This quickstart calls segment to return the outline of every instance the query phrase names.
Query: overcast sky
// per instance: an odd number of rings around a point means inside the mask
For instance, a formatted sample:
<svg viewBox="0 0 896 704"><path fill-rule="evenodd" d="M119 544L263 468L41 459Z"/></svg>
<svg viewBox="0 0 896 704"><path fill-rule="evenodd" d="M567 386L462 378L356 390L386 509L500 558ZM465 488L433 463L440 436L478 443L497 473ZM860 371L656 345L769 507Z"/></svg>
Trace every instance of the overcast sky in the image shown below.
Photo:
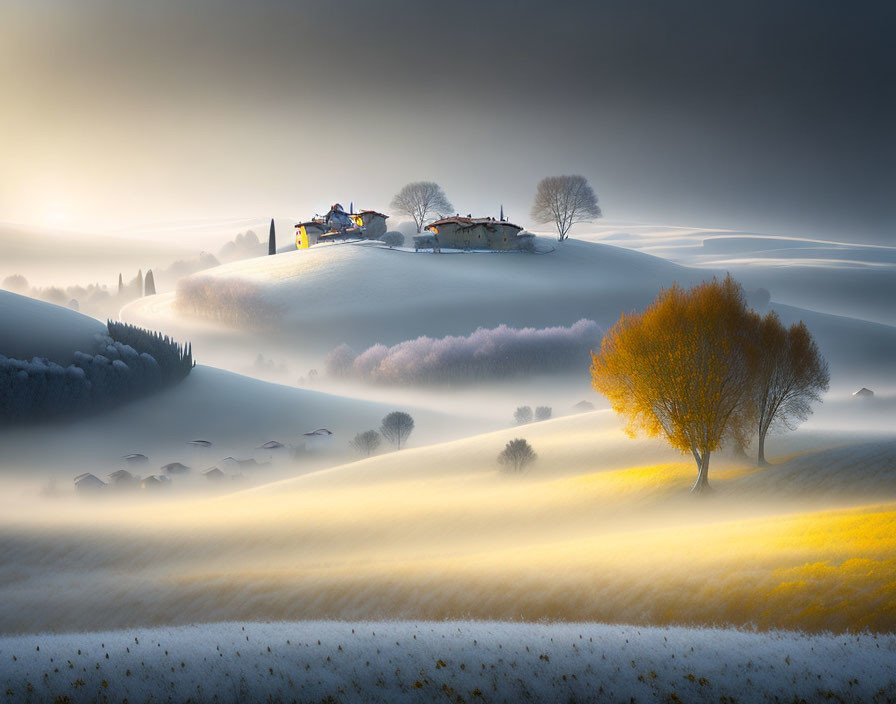
<svg viewBox="0 0 896 704"><path fill-rule="evenodd" d="M396 0L254 1L3 0L0 11L0 221L89 229L158 221L239 217L304 217L337 201L383 210L404 182L423 179L440 182L459 212L496 215L501 202L513 220L531 226L528 211L538 178L549 174L582 173L594 184L606 218L811 235L896 244L896 3L811 0L546 2L429 2Z"/></svg>

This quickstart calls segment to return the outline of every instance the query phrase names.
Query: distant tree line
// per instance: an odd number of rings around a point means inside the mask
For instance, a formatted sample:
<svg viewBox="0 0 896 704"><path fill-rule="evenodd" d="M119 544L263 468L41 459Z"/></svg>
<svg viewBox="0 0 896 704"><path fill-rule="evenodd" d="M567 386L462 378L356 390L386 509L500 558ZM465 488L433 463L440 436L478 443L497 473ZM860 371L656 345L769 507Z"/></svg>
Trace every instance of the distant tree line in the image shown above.
<svg viewBox="0 0 896 704"><path fill-rule="evenodd" d="M109 335L96 335L96 347L91 353L75 352L72 363L65 367L44 358L35 358L29 361L13 359L0 355L0 418L5 422L42 420L100 411L182 380L194 366L190 345L184 347L166 337L133 326L109 322Z"/></svg>
<svg viewBox="0 0 896 704"><path fill-rule="evenodd" d="M534 328L515 329L504 325L492 329L480 328L468 336L449 336L441 338L422 337L392 346L375 345L358 354L346 344L331 351L326 360L328 374L338 377L356 378L375 383L400 385L409 384L454 384L493 380L535 373L548 373L556 369L564 369L588 359L590 350L601 342L601 330L594 321L583 319L568 327Z"/></svg>
<svg viewBox="0 0 896 704"><path fill-rule="evenodd" d="M552 416L552 408L547 406L539 406L535 408L534 417L531 406L521 406L516 409L513 418L515 424L520 425L531 423L534 420L539 422L549 420Z"/></svg>

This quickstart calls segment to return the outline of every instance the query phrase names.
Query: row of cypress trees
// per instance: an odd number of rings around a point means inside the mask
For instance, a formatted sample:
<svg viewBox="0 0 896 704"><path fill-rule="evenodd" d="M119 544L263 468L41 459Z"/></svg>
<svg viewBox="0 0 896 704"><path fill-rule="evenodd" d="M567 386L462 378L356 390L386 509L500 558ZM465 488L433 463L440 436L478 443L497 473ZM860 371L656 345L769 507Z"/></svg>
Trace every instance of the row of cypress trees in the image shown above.
<svg viewBox="0 0 896 704"><path fill-rule="evenodd" d="M190 344L182 346L168 337L132 326L109 321L109 335L97 335L95 348L89 353L75 352L71 364L64 366L44 358L34 358L30 361L13 359L0 355L0 420L7 422L37 421L63 417L75 417L110 408L182 380L194 366Z"/></svg>
<svg viewBox="0 0 896 704"><path fill-rule="evenodd" d="M142 269L139 269L135 280L129 284L125 284L121 273L119 274L118 287L119 294L123 293L125 288L130 286L136 283L137 293L139 297L148 296L157 294L154 282L154 276L151 269L147 271L145 278L142 273Z"/></svg>
<svg viewBox="0 0 896 704"><path fill-rule="evenodd" d="M162 378L165 383L175 383L186 377L195 365L192 354L192 347L190 342L183 345L165 335L155 331L151 331L129 324L111 320L107 320L109 335L113 340L152 356L160 366L162 373Z"/></svg>

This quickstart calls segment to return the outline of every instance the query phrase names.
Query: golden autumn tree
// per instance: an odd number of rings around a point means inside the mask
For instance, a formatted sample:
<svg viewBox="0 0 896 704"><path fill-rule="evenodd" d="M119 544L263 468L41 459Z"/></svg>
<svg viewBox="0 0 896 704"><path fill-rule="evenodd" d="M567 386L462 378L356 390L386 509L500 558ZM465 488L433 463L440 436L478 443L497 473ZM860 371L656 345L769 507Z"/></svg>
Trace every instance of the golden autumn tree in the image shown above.
<svg viewBox="0 0 896 704"><path fill-rule="evenodd" d="M597 391L607 397L614 410L627 418L627 432L633 437L639 429L651 436L663 435L672 446L694 457L698 470L692 493L707 491L710 456L727 436L742 445L752 427L752 380L755 374L757 350L755 341L758 316L746 307L741 287L729 276L722 281L714 279L686 290L677 284L661 293L643 313L623 314L618 322L605 334L599 353L592 353L592 384Z"/></svg>
<svg viewBox="0 0 896 704"><path fill-rule="evenodd" d="M830 376L827 365L809 331L802 321L787 328L783 325L775 312L771 311L764 316L759 324L756 341L761 351L754 384L756 429L758 433L758 465L767 466L765 455L765 440L770 429L775 428L793 429L811 413L811 403L820 400L821 394L828 389Z"/></svg>

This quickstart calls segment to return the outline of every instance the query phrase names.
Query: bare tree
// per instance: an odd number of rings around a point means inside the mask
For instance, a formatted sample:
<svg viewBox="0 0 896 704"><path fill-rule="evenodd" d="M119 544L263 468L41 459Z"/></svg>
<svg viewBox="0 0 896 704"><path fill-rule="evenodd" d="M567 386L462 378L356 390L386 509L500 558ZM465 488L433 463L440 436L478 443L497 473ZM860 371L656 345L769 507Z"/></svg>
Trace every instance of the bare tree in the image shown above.
<svg viewBox="0 0 896 704"><path fill-rule="evenodd" d="M453 207L440 186L433 182L422 181L410 183L404 186L392 200L391 209L406 214L414 220L417 232L420 233L424 224L430 215L446 215L452 211Z"/></svg>
<svg viewBox="0 0 896 704"><path fill-rule="evenodd" d="M411 416L404 412L395 411L384 417L380 431L385 438L395 445L400 450L402 442L407 440L413 430L415 425Z"/></svg>
<svg viewBox="0 0 896 704"><path fill-rule="evenodd" d="M540 406L535 408L535 421L542 421L549 420L552 416L552 408L545 406Z"/></svg>
<svg viewBox="0 0 896 704"><path fill-rule="evenodd" d="M353 448L361 454L368 457L379 448L382 439L379 433L373 429L357 434L350 443Z"/></svg>
<svg viewBox="0 0 896 704"><path fill-rule="evenodd" d="M758 464L763 467L768 464L765 457L765 442L767 434L771 428L793 429L811 413L811 402L820 400L821 393L828 389L830 377L827 364L803 321L786 329L775 312L771 311L759 322L758 341L761 351L755 384L756 402L755 414L758 425Z"/></svg>
<svg viewBox="0 0 896 704"><path fill-rule="evenodd" d="M521 472L525 467L533 462L537 459L537 455L529 444L525 439L515 439L508 442L503 451L499 454L497 459L499 464L506 466L514 472Z"/></svg>
<svg viewBox="0 0 896 704"><path fill-rule="evenodd" d="M539 182L531 211L531 218L538 223L553 223L557 229L560 241L567 239L569 230L577 223L590 221L602 216L596 194L585 178L580 175L564 175L544 178Z"/></svg>
<svg viewBox="0 0 896 704"><path fill-rule="evenodd" d="M532 422L533 416L531 407L527 406L521 406L523 407L518 407L514 413L514 421L519 425L526 424Z"/></svg>

